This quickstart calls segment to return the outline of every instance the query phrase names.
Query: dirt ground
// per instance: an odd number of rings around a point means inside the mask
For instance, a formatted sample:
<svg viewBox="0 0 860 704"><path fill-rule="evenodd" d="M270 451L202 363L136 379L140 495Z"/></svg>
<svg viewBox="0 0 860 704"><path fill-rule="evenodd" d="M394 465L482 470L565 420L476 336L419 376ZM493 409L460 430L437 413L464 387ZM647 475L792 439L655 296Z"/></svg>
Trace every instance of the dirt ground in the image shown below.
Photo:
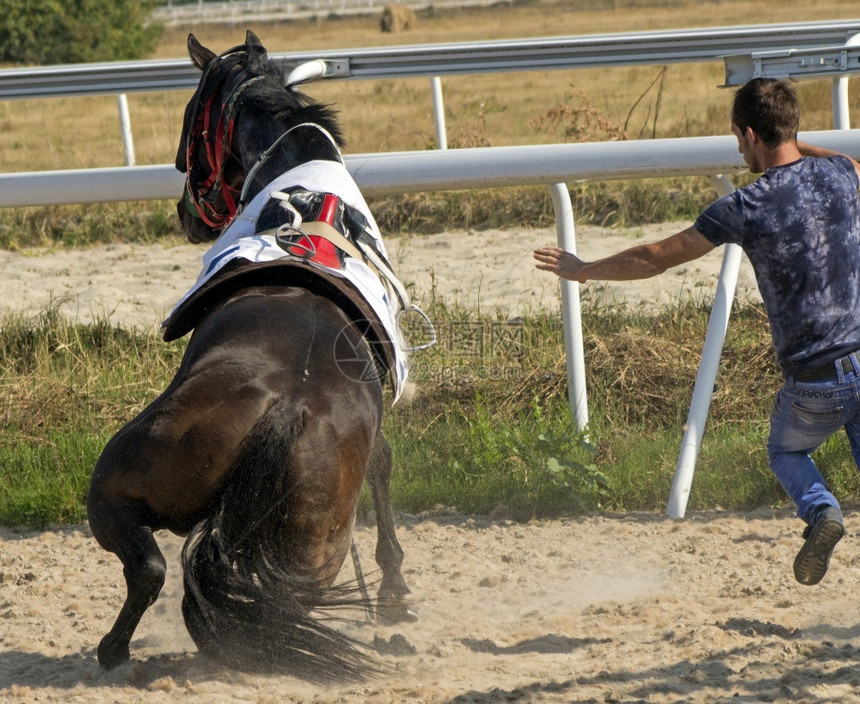
<svg viewBox="0 0 860 704"><path fill-rule="evenodd" d="M68 316L82 321L106 317L123 325L156 326L197 279L206 246L112 244L89 248L23 251L0 251L0 269L5 274L0 284L0 316L7 313L33 315L52 305ZM451 305L501 311L514 315L530 309L558 309L558 279L553 275L535 270L532 249L557 243L554 229L517 230L460 231L418 236L387 238L386 243L392 266L417 302L427 301L434 293ZM712 296L722 264L723 251L720 247L699 260L647 280L614 284L591 283L583 287L583 297L647 307L672 305L682 298ZM657 224L624 231L585 225L576 227L577 250L584 259L595 259L629 246L670 235L691 224L678 222ZM744 258L738 277L738 296L756 298L758 294L751 268Z"/></svg>
<svg viewBox="0 0 860 704"><path fill-rule="evenodd" d="M132 662L106 673L96 664L95 649L125 599L120 564L97 546L85 525L30 532L0 529L0 702L122 704L161 702L311 702L327 704L561 702L860 702L860 640L855 571L860 563L857 513L846 513L847 535L837 548L830 571L819 586L805 588L794 581L790 565L801 542L801 523L787 511L691 514L681 521L655 514L603 515L521 524L498 517L470 517L442 510L424 516L398 516L397 530L406 553L404 574L412 589L419 621L395 627L364 622L344 625L343 629L376 651L389 673L360 685L318 686L287 677L251 675L216 667L197 654L180 618L179 538L165 533L158 537L171 566L161 599L148 611L132 642ZM105 314L124 323L155 325L196 277L201 249L115 245L79 252L0 253L5 280L0 312L38 313L51 299L78 317ZM530 249L555 239L550 231L458 233L388 243L402 277L424 293L431 287L464 303L507 307L557 305L556 283L546 274L533 272ZM636 295L648 305L665 295L670 301L713 285L721 260L717 253L686 270L667 273L647 289L603 290L602 295ZM629 235L584 228L580 252L587 258L632 241ZM355 537L367 579L373 579L375 528L359 524ZM755 294L748 272L742 272L741 286ZM665 234L676 229L670 224L643 236ZM343 578L354 576L349 562Z"/></svg>
<svg viewBox="0 0 860 704"><path fill-rule="evenodd" d="M129 704L139 702L310 702L332 704L423 703L580 702L860 702L860 649L855 570L860 562L857 514L846 513L848 533L836 549L829 573L818 587L805 587L795 583L790 566L800 542L800 522L786 512L692 514L679 521L656 514L612 515L522 524L443 512L398 518L398 533L406 554L403 572L413 591L419 621L394 627L362 622L342 629L376 649L391 673L359 685L317 686L287 677L251 675L214 667L197 653L181 622L180 539L167 533L157 536L171 567L162 596L146 615L132 642L132 661L110 672L100 670L94 654L99 638L108 630L124 596L119 562L96 546L85 525L20 534L8 529L0 531L0 699L4 702L84 702L88 704ZM363 569L372 580L375 528L359 525L355 534ZM344 578L355 574L348 562Z"/></svg>

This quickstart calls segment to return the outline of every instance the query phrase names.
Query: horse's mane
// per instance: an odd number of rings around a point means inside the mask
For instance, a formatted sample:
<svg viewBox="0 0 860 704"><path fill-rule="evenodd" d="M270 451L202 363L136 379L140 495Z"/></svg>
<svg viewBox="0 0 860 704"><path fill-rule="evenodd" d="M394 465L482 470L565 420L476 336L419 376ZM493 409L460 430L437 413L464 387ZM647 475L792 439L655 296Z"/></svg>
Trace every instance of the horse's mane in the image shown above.
<svg viewBox="0 0 860 704"><path fill-rule="evenodd" d="M255 52L248 52L248 67L251 72L266 77L249 88L240 101L244 107L259 115L264 115L273 121L286 121L295 124L306 122L314 123L322 127L330 133L340 148L346 146L336 109L330 105L320 103L292 87L285 86L286 77L283 70L272 64L266 57Z"/></svg>

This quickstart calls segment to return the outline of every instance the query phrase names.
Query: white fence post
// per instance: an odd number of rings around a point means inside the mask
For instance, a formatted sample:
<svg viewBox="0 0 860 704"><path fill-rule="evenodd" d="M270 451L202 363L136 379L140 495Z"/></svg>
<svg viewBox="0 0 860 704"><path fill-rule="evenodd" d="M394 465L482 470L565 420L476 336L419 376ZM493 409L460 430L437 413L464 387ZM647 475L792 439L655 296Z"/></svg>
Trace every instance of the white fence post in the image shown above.
<svg viewBox="0 0 860 704"><path fill-rule="evenodd" d="M844 75L833 79L832 94L833 123L834 129L850 129L850 121L848 95L848 88L849 76ZM845 46L850 47L860 45L860 34L855 34L846 41Z"/></svg>
<svg viewBox="0 0 860 704"><path fill-rule="evenodd" d="M117 101L119 113L125 159L126 166L135 166L135 156L127 98L125 94L118 94Z"/></svg>
<svg viewBox="0 0 860 704"><path fill-rule="evenodd" d="M699 454L723 346L736 287L742 252L739 246L730 244L725 246L725 250L694 389L666 513L673 518L684 518L697 460ZM726 195L735 190L731 181L726 175L714 177L720 197Z"/></svg>
<svg viewBox="0 0 860 704"><path fill-rule="evenodd" d="M435 76L431 78L431 90L437 149L444 150L448 149L446 125L444 110L444 103L441 85L441 80L439 76Z"/></svg>
<svg viewBox="0 0 860 704"><path fill-rule="evenodd" d="M578 430L585 433L588 423L588 412L581 314L580 292L578 282L561 279L561 292L568 393L570 409ZM575 231L572 204L566 183L557 183L550 186L550 191L555 217L558 245L569 252L576 253Z"/></svg>

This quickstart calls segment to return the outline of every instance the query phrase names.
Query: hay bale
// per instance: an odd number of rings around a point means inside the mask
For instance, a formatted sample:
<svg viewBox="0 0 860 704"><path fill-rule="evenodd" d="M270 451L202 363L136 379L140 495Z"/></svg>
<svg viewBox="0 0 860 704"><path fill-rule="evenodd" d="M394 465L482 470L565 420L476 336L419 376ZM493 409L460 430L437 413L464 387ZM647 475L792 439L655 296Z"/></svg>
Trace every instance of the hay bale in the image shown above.
<svg viewBox="0 0 860 704"><path fill-rule="evenodd" d="M416 19L413 9L407 6L392 3L385 6L380 21L380 29L384 32L398 32L410 30L414 27Z"/></svg>

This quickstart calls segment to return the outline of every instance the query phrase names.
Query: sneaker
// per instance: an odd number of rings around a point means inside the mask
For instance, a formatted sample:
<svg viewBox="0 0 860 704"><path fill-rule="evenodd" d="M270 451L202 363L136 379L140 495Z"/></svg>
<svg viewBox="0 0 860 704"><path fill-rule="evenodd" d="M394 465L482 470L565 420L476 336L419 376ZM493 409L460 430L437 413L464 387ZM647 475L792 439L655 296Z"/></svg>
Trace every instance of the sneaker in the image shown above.
<svg viewBox="0 0 860 704"><path fill-rule="evenodd" d="M798 582L805 585L814 585L821 581L828 569L830 557L835 546L844 535L844 528L840 510L833 506L826 506L819 510L813 524L806 527L803 533L805 541L794 562L794 573Z"/></svg>

